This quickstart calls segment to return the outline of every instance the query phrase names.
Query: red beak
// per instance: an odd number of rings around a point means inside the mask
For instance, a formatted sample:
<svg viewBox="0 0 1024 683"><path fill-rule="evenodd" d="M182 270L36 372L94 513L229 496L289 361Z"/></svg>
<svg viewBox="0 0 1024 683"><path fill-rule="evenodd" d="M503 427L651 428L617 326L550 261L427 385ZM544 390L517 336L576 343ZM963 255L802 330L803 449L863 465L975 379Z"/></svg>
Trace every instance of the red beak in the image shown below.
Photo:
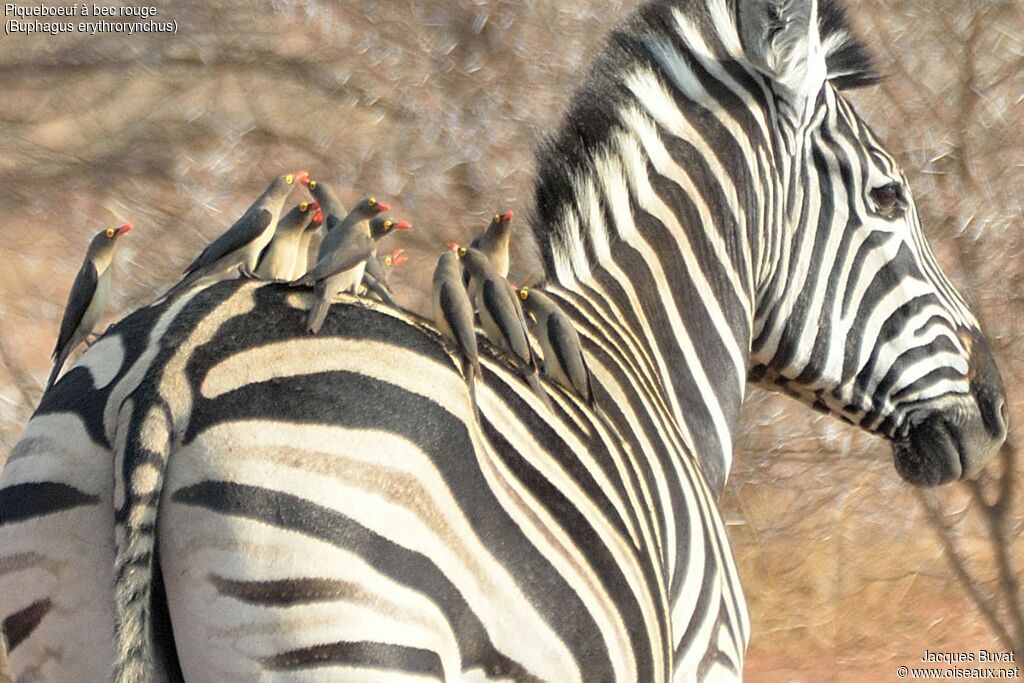
<svg viewBox="0 0 1024 683"><path fill-rule="evenodd" d="M122 225L117 229L117 234L125 234L129 232L134 226L130 223L126 223Z"/></svg>
<svg viewBox="0 0 1024 683"><path fill-rule="evenodd" d="M460 245L456 242L454 241L450 241L446 243L446 245L449 250L454 250L458 249Z"/></svg>
<svg viewBox="0 0 1024 683"><path fill-rule="evenodd" d="M313 219L313 223L316 225L322 225L324 218L323 211L318 209L315 213Z"/></svg>
<svg viewBox="0 0 1024 683"><path fill-rule="evenodd" d="M314 211L318 211L320 208L319 204L317 202L313 202L308 205L309 209L310 208L314 210Z"/></svg>
<svg viewBox="0 0 1024 683"><path fill-rule="evenodd" d="M381 202L376 205L376 213L378 214L389 211L391 206L385 203Z"/></svg>
<svg viewBox="0 0 1024 683"><path fill-rule="evenodd" d="M310 178L308 171L300 171L294 174L294 181L303 185L308 186Z"/></svg>
<svg viewBox="0 0 1024 683"><path fill-rule="evenodd" d="M411 223L407 221L403 220L396 223L393 227L397 230L407 230L413 227Z"/></svg>
<svg viewBox="0 0 1024 683"><path fill-rule="evenodd" d="M512 220L514 214L512 210L507 210L501 217L501 222L508 222Z"/></svg>

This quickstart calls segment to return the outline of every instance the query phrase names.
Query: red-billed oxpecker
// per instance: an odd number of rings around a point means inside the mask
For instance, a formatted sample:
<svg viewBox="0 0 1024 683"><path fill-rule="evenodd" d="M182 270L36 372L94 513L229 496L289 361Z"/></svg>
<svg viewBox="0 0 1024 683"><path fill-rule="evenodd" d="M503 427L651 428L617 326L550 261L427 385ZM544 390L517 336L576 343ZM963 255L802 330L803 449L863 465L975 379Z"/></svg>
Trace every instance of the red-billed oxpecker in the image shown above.
<svg viewBox="0 0 1024 683"><path fill-rule="evenodd" d="M372 196L359 202L346 216L344 220L339 220L335 214L327 214L325 225L327 232L319 248L317 262L311 270L292 284L296 286L314 285L315 299L307 319L307 330L315 334L321 328L333 297L340 292L349 291L356 293L356 288L362 283L367 259L372 255L376 244L370 233L369 221L375 216L390 209L389 205L379 202Z"/></svg>
<svg viewBox="0 0 1024 683"><path fill-rule="evenodd" d="M108 228L96 234L89 245L84 261L72 285L64 312L56 344L52 354L54 364L44 391L48 391L53 386L69 354L92 333L105 310L109 299L112 263L119 238L133 228L129 222L117 228Z"/></svg>
<svg viewBox="0 0 1024 683"><path fill-rule="evenodd" d="M507 279L499 274L482 252L472 248L458 247L457 253L466 270L478 284L475 296L475 302L483 329L488 339L499 348L510 353L521 366L525 379L546 405L550 406L550 402L537 377L538 369L529 341L525 318L519 300Z"/></svg>
<svg viewBox="0 0 1024 683"><path fill-rule="evenodd" d="M288 282L293 279L294 267L302 249L302 242L309 226L317 222L318 216L322 216L317 202L302 202L295 206L279 220L272 240L260 257L255 273L259 279Z"/></svg>
<svg viewBox="0 0 1024 683"><path fill-rule="evenodd" d="M296 181L304 184L309 175L305 170L294 174L289 174L276 177L258 198L228 230L209 245L184 272L186 276L166 294L171 295L204 278L223 277L237 271L246 277L253 277L261 254L273 238L282 208Z"/></svg>
<svg viewBox="0 0 1024 683"><path fill-rule="evenodd" d="M461 361L463 375L468 387L474 411L477 412L475 381L483 379L479 363L478 348L474 320L473 306L463 283L461 266L457 252L450 249L440 256L433 275L432 288L432 308L435 324L446 341L457 353Z"/></svg>
<svg viewBox="0 0 1024 683"><path fill-rule="evenodd" d="M526 312L536 320L537 326L535 331L543 353L543 363L542 368L545 375L569 391L577 393L588 405L593 405L593 397L590 373L586 363L578 333L568 316L543 292L535 288L523 287L517 292Z"/></svg>

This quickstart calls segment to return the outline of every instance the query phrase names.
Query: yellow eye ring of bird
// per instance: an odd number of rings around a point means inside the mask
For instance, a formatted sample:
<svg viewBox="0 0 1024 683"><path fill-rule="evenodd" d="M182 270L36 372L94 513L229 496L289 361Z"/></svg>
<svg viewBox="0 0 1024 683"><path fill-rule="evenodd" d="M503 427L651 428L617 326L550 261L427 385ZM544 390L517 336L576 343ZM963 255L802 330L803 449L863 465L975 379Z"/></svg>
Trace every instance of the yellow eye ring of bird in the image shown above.
<svg viewBox="0 0 1024 683"><path fill-rule="evenodd" d="M294 180L294 175L290 174L286 174L284 179L285 179L286 184L290 185L293 184Z"/></svg>
<svg viewBox="0 0 1024 683"><path fill-rule="evenodd" d="M105 233L108 238L112 237L116 234L116 230L113 228L107 228L105 232Z"/></svg>
<svg viewBox="0 0 1024 683"><path fill-rule="evenodd" d="M368 199L368 203L370 206L374 206L377 202L376 198L375 197L371 197Z"/></svg>
<svg viewBox="0 0 1024 683"><path fill-rule="evenodd" d="M309 203L307 202L301 202L299 206L301 212L305 212L308 211L309 207Z"/></svg>
<svg viewBox="0 0 1024 683"><path fill-rule="evenodd" d="M313 180L310 180L308 184L308 188L311 190L315 190L317 186L317 181Z"/></svg>
<svg viewBox="0 0 1024 683"><path fill-rule="evenodd" d="M525 301L529 298L529 293L528 288L524 287L519 290L519 296L521 300Z"/></svg>

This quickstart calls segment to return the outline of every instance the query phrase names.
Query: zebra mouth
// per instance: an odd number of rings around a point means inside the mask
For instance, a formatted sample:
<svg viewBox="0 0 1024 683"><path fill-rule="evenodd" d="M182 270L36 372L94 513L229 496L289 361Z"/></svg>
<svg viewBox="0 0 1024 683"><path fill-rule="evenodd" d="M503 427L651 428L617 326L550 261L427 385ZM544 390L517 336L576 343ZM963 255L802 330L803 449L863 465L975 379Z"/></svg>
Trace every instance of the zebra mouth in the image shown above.
<svg viewBox="0 0 1024 683"><path fill-rule="evenodd" d="M931 487L959 479L968 469L964 464L969 461L965 456L961 429L951 422L947 416L940 412L933 412L923 418L913 421L906 435L892 442L896 470L903 479L914 486Z"/></svg>

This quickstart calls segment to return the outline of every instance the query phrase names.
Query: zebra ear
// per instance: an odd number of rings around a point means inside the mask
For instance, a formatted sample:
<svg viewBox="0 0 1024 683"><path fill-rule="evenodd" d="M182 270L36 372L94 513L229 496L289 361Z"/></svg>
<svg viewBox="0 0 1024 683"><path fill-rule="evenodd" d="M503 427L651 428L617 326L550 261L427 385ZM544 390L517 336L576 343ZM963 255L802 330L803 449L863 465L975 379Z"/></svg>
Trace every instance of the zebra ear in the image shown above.
<svg viewBox="0 0 1024 683"><path fill-rule="evenodd" d="M738 0L737 11L738 33L747 59L753 66L779 84L798 101L816 96L824 83L826 75L825 58L821 43L817 17L817 0Z"/></svg>

